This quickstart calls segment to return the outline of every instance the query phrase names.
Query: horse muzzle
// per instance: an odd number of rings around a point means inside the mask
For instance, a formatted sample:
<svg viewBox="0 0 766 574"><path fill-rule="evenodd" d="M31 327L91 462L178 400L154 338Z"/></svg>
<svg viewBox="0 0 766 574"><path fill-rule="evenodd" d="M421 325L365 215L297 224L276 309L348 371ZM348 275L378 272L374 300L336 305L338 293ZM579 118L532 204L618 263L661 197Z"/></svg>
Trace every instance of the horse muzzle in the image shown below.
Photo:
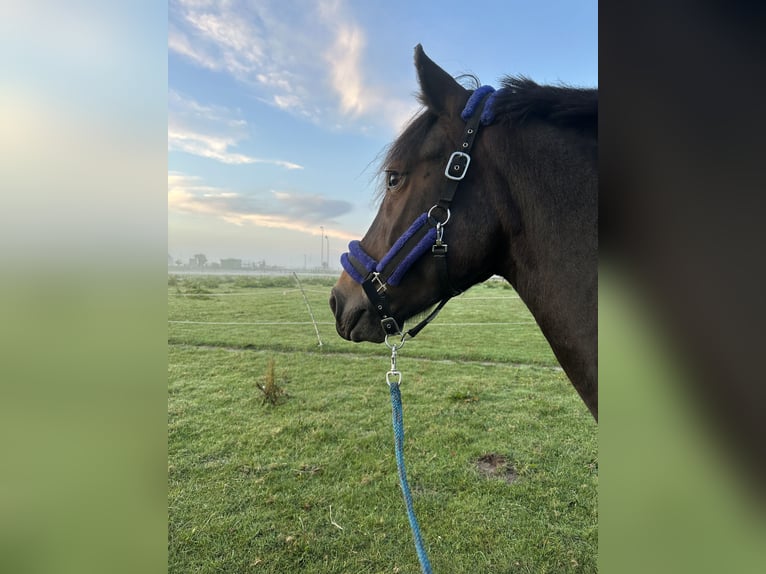
<svg viewBox="0 0 766 574"><path fill-rule="evenodd" d="M381 343L385 338L385 333L381 327L380 319L375 310L371 305L364 293L359 287L347 274L343 273L331 292L329 304L336 321L336 330L341 337L347 340L355 342L366 342Z"/></svg>

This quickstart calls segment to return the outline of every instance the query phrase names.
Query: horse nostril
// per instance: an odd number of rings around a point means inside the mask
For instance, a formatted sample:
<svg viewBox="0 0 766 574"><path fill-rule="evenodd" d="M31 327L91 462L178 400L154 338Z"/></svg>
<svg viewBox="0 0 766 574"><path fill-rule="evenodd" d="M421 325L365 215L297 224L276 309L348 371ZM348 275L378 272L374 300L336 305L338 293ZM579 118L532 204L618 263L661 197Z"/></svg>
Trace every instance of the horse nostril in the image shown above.
<svg viewBox="0 0 766 574"><path fill-rule="evenodd" d="M336 310L337 304L336 296L333 289L330 296L329 303L330 307L333 314L334 315L336 314Z"/></svg>

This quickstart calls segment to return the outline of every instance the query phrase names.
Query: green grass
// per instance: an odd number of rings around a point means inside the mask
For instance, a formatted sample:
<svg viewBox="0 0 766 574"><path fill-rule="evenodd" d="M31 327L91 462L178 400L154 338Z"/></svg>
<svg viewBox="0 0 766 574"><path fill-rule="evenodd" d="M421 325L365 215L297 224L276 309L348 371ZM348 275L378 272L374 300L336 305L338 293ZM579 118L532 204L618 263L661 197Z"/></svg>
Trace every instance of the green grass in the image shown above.
<svg viewBox="0 0 766 574"><path fill-rule="evenodd" d="M318 345L317 338L300 291L292 277L259 278L255 277L181 277L171 276L168 292L169 343L223 347L269 349L289 351L315 351ZM426 358L504 362L553 366L558 365L547 343L524 305L506 283L492 281L476 287L450 302L435 321L424 330L403 352ZM384 353L382 346L350 343L341 339L335 332L334 321L328 302L332 279L312 278L301 280L319 328L323 353L337 352L380 356Z"/></svg>
<svg viewBox="0 0 766 574"><path fill-rule="evenodd" d="M327 303L331 280L303 280L323 340L321 348L294 280L273 279L261 286L250 278L222 281L179 278L168 282L169 320L262 323L248 326L169 323L168 469L169 491L169 572L336 572L340 573L415 572L419 569L396 476L388 389L384 383L389 358L384 346L343 342L335 333ZM483 284L450 304L435 322L400 351L398 365L403 374L405 456L416 509L434 572L595 572L597 559L597 464L596 427L518 299L480 299L492 296L514 296L513 290ZM517 475L512 483L482 475L476 461L488 452L502 455ZM257 384L263 382L271 363L289 398L278 405L265 404ZM505 326L455 326L450 323L474 323L483 321L525 323ZM267 325L263 322L295 322L303 325Z"/></svg>

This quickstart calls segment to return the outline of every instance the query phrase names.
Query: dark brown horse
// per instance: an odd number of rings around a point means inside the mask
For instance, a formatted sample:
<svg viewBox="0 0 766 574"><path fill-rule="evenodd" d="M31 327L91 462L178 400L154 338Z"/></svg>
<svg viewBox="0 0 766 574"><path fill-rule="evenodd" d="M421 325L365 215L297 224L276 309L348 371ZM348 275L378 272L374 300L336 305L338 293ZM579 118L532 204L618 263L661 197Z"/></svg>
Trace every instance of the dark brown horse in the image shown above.
<svg viewBox="0 0 766 574"><path fill-rule="evenodd" d="M416 47L415 62L425 108L390 147L382 167L386 188L378 214L361 242L353 242L342 260L345 270L332 291L330 301L339 335L348 340L382 342L387 334L400 333L399 326L406 320L496 274L508 280L531 311L567 375L597 420L597 218L598 190L597 167L597 91L557 86L540 86L525 78L506 78L500 91L487 87L467 90Z"/></svg>

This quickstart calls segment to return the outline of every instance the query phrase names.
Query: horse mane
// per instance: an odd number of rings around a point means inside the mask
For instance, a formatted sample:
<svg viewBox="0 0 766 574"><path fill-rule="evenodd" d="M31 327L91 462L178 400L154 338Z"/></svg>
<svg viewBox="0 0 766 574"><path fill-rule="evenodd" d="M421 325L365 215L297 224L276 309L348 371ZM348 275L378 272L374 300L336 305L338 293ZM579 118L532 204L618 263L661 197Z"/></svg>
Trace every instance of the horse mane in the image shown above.
<svg viewBox="0 0 766 574"><path fill-rule="evenodd" d="M598 112L598 89L577 88L565 85L540 85L525 76L506 76L502 81L502 88L494 100L495 116L498 120L518 124L534 119L545 121L564 127L573 127L595 132L597 128Z"/></svg>

